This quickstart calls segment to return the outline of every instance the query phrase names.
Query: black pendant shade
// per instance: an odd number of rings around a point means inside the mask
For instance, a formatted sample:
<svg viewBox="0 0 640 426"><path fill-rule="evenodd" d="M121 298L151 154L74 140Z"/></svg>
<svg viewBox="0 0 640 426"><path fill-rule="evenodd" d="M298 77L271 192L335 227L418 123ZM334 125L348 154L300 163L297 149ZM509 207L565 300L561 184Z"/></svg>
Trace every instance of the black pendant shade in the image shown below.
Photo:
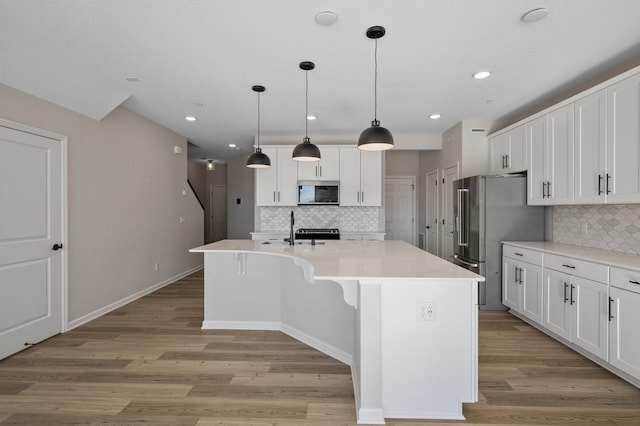
<svg viewBox="0 0 640 426"><path fill-rule="evenodd" d="M246 163L247 167L252 168L267 168L271 166L270 158L262 152L261 148L257 147L255 152L250 155Z"/></svg>
<svg viewBox="0 0 640 426"><path fill-rule="evenodd" d="M257 121L257 146L254 153L250 155L246 162L246 166L250 168L267 168L271 166L270 158L265 154L262 151L260 147L260 93L265 92L265 87L260 85L252 85L252 90L258 94Z"/></svg>
<svg viewBox="0 0 640 426"><path fill-rule="evenodd" d="M292 158L297 161L318 161L322 158L318 147L310 142L308 135L308 71L315 68L315 64L313 62L305 61L299 64L300 68L305 71L305 80L306 84L305 99L306 103L305 110L305 136L302 143L298 144L293 151Z"/></svg>
<svg viewBox="0 0 640 426"><path fill-rule="evenodd" d="M380 126L380 123L377 119L377 40L385 35L386 29L381 26L374 26L367 29L366 36L371 39L375 39L375 67L374 90L374 119L372 122L372 126L364 130L361 134L358 141L358 147L360 150L373 151L379 151L391 149L394 145L393 137L388 129Z"/></svg>

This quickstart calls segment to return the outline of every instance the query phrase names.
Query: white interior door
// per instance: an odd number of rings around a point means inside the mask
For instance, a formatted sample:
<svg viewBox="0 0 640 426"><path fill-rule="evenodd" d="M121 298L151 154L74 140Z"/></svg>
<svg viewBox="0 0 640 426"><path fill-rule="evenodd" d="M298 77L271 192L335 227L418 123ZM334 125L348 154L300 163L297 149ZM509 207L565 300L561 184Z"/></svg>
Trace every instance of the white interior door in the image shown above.
<svg viewBox="0 0 640 426"><path fill-rule="evenodd" d="M442 201L441 206L442 209L441 214L440 232L441 238L440 256L446 260L451 261L453 256L453 232L454 228L453 201L454 192L453 189L453 181L458 179L458 163L443 170L443 181L441 196Z"/></svg>
<svg viewBox="0 0 640 426"><path fill-rule="evenodd" d="M227 238L227 187L222 185L210 185L210 204L209 208L210 216L210 241L213 242L219 241Z"/></svg>
<svg viewBox="0 0 640 426"><path fill-rule="evenodd" d="M385 181L386 185L385 192L385 231L389 240L403 240L415 246L415 232L414 228L415 218L415 179L412 177L387 177Z"/></svg>
<svg viewBox="0 0 640 426"><path fill-rule="evenodd" d="M8 122L0 121L0 359L12 354L61 332L63 328L63 296L64 251L66 247L54 251L53 244L63 244L63 143L61 139L55 139L8 127Z"/></svg>
<svg viewBox="0 0 640 426"><path fill-rule="evenodd" d="M439 255L438 233L439 191L441 185L439 185L440 175L438 168L427 173L426 178L426 227L425 232L426 244L426 250L433 255Z"/></svg>

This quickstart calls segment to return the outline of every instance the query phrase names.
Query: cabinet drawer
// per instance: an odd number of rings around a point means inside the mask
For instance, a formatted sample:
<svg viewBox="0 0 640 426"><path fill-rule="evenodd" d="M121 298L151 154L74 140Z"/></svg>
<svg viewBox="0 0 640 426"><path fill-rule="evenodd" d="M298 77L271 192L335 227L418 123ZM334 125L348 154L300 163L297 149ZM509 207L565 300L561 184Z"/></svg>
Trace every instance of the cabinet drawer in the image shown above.
<svg viewBox="0 0 640 426"><path fill-rule="evenodd" d="M542 253L537 251L522 248L508 245L504 243L503 248L503 256L528 262L537 265L542 265Z"/></svg>
<svg viewBox="0 0 640 426"><path fill-rule="evenodd" d="M544 253L544 267L572 275L607 284L608 282L608 266L603 265L551 254Z"/></svg>
<svg viewBox="0 0 640 426"><path fill-rule="evenodd" d="M612 286L631 291L636 293L640 293L640 272L613 267L611 267L610 272L610 283Z"/></svg>

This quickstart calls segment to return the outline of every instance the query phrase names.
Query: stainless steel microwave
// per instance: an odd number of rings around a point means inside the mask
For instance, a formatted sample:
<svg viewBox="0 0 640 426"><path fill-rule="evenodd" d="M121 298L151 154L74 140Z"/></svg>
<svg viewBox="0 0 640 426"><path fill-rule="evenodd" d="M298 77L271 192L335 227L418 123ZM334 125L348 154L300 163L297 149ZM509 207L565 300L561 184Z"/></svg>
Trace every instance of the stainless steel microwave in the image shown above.
<svg viewBox="0 0 640 426"><path fill-rule="evenodd" d="M339 205L339 181L298 181L298 205Z"/></svg>

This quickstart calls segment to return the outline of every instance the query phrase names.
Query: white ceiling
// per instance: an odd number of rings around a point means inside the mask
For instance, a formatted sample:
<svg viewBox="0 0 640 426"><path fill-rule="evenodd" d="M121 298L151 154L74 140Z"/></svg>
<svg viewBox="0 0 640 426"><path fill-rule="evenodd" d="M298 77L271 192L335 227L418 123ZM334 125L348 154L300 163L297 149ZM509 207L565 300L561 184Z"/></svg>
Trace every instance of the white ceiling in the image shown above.
<svg viewBox="0 0 640 426"><path fill-rule="evenodd" d="M378 119L394 134L439 134L465 118L506 119L559 94L627 60L640 56L640 0L187 0L0 0L0 82L99 120L120 104L181 134L202 148L196 155L223 160L240 153L226 146L236 142L245 154L250 152L256 130L256 94L250 90L255 83L267 86L261 101L261 127L263 135L304 135L304 73L297 65L306 59L315 62L317 68L309 73L310 112L319 117L308 125L312 142L322 143L323 135L356 135L369 126L373 116L373 41L364 36L368 26L383 25L388 32L379 42ZM519 19L526 11L546 6L550 14L543 21L527 24ZM333 26L322 26L313 21L317 12L334 11L339 19ZM485 69L494 72L488 80L472 80L471 73ZM187 114L199 117L193 124L183 120ZM442 113L440 120L430 120L429 113ZM128 82L124 77L137 77L140 82Z"/></svg>

